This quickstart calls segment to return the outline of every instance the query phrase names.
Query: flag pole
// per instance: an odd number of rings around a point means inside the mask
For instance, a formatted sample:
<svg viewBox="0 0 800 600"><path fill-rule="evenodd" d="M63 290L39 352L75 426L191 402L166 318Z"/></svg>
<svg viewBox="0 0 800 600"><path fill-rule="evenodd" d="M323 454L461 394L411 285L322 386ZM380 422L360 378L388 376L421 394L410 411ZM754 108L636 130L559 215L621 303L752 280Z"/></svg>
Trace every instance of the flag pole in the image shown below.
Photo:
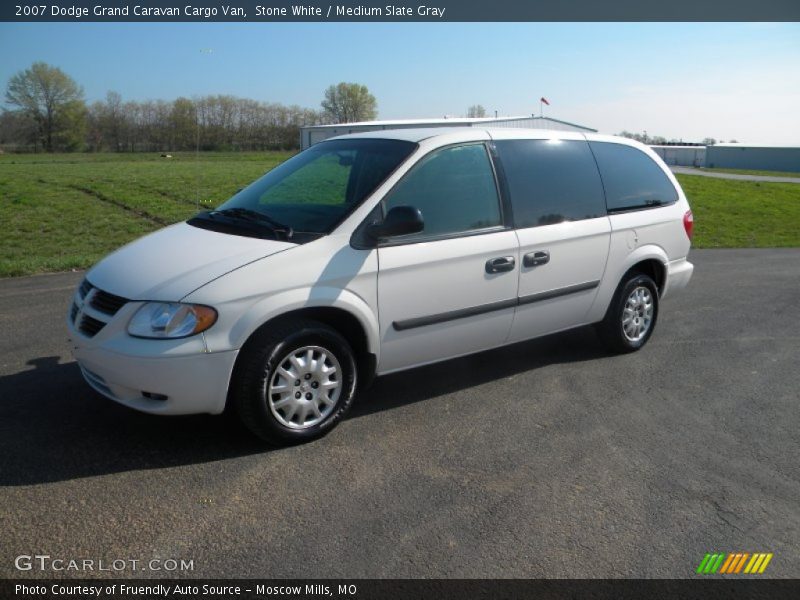
<svg viewBox="0 0 800 600"><path fill-rule="evenodd" d="M544 117L543 116L543 102L540 97L540 118Z"/></svg>

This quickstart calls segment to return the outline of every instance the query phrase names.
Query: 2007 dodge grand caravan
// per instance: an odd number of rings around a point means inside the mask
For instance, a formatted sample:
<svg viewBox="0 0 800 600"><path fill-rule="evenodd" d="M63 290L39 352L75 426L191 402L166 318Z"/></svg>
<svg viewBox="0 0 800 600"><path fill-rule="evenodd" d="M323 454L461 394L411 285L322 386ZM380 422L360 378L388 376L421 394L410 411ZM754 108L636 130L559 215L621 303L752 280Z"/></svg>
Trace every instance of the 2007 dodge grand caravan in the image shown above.
<svg viewBox="0 0 800 600"><path fill-rule="evenodd" d="M344 417L358 388L373 377L592 323L610 348L623 352L640 349L654 331L660 300L687 285L694 267L687 260L693 223L687 200L673 175L650 149L636 142L608 136L534 130L469 128L383 131L349 135L321 142L275 168L220 206L127 245L92 267L76 292L67 319L74 352L86 381L97 391L132 408L159 414L219 413L231 405L255 434L275 444L310 440L326 433Z"/></svg>

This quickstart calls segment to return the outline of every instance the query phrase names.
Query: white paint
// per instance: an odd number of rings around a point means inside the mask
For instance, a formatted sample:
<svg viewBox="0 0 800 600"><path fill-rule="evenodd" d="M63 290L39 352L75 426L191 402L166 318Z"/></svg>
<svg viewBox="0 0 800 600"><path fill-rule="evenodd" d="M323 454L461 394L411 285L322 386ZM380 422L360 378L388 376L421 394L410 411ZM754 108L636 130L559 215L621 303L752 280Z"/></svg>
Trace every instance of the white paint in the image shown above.
<svg viewBox="0 0 800 600"><path fill-rule="evenodd" d="M366 333L368 351L377 357L379 373L397 371L601 320L624 272L641 260L656 259L667 268L665 296L686 286L693 270L686 258L690 245L681 223L689 204L671 172L652 150L634 141L587 133L474 128L387 131L358 134L353 137L394 137L416 141L420 148L331 234L303 245L223 234L180 224L153 233L111 254L87 274L91 283L104 290L131 299L111 320L84 304L85 313L110 322L92 339L68 326L78 362L96 375L86 376L104 394L135 409L162 414L219 413L224 407L229 379L238 351L256 329L275 317L305 307L331 307L354 315ZM475 235L370 249L351 248L351 234L396 183L426 154L444 145L497 138L613 141L635 147L651 156L680 192L677 204L581 221L517 230L498 229ZM151 340L129 337L126 324L145 300L195 302L216 308L219 320L203 335L176 340ZM393 326L393 322L451 312L499 302L509 303L507 308L402 331ZM543 301L512 306L520 298L589 282L600 282L592 289ZM514 257L516 265L511 272L486 274L486 261L501 256ZM528 268L522 266L525 253L547 250L551 258L547 264ZM169 396L166 403L142 397L143 390ZM92 378L99 375L106 381L104 390Z"/></svg>

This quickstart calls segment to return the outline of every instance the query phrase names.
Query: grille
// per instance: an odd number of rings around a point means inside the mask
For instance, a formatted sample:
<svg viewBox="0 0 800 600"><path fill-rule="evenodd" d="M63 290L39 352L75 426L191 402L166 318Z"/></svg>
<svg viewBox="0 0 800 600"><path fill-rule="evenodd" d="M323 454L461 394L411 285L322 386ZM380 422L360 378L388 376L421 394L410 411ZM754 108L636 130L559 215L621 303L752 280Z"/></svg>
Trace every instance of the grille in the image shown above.
<svg viewBox="0 0 800 600"><path fill-rule="evenodd" d="M128 302L127 298L123 298L101 290L97 289L90 302L90 305L97 310L105 314L112 316L116 314L122 306Z"/></svg>
<svg viewBox="0 0 800 600"><path fill-rule="evenodd" d="M87 314L81 315L79 304L81 300L88 306L98 312L108 316L113 317L129 300L94 287L88 280L84 279L78 289L76 301L72 305L70 311L70 319L81 333L88 337L93 337L106 325L108 321L98 319Z"/></svg>
<svg viewBox="0 0 800 600"><path fill-rule="evenodd" d="M89 337L92 337L98 333L105 325L105 323L88 315L84 315L82 318L78 328L81 332Z"/></svg>
<svg viewBox="0 0 800 600"><path fill-rule="evenodd" d="M85 298L86 294L91 290L92 286L88 281L87 279L84 279L81 284L78 291L81 298Z"/></svg>

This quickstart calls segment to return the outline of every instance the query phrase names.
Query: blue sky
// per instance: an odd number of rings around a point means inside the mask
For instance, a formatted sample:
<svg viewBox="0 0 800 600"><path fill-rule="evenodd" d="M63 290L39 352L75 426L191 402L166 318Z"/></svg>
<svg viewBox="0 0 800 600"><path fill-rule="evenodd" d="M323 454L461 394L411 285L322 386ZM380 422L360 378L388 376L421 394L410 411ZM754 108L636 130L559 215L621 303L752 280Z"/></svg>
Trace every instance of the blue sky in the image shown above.
<svg viewBox="0 0 800 600"><path fill-rule="evenodd" d="M119 91L125 99L172 98L219 93L318 108L325 86L342 81L365 83L378 99L380 118L414 118L464 114L469 105L478 103L504 116L538 112L541 95L551 100L545 114L613 133L626 129L694 141L707 136L753 143L800 143L800 24L738 23L729 24L465 23L206 23L118 24L96 23L1 23L0 34L0 83L4 88L9 77L38 59L60 67L84 87L88 102L103 98L107 90Z"/></svg>

